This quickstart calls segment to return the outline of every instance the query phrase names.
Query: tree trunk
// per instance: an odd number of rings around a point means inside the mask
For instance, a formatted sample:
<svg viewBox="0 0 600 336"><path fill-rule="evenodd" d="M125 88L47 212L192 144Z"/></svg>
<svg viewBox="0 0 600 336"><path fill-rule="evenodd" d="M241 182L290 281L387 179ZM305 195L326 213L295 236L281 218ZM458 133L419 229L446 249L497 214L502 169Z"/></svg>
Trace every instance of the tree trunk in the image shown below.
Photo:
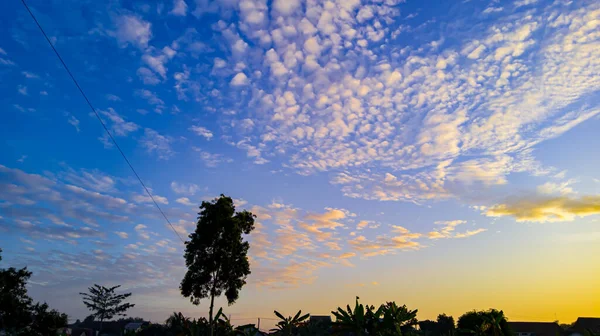
<svg viewBox="0 0 600 336"><path fill-rule="evenodd" d="M103 327L103 318L101 318L100 323L100 329L99 334L101 334Z"/></svg>
<svg viewBox="0 0 600 336"><path fill-rule="evenodd" d="M210 336L214 336L214 325L213 316L214 300L216 287L218 274L219 274L219 270L217 270L213 279L213 285L211 291L211 302L209 310L209 318L210 332Z"/></svg>
<svg viewBox="0 0 600 336"><path fill-rule="evenodd" d="M211 292L211 302L209 310L209 318L210 332L210 336L214 336L214 330L213 315L214 297L215 295L214 290L215 286L213 284L213 289Z"/></svg>

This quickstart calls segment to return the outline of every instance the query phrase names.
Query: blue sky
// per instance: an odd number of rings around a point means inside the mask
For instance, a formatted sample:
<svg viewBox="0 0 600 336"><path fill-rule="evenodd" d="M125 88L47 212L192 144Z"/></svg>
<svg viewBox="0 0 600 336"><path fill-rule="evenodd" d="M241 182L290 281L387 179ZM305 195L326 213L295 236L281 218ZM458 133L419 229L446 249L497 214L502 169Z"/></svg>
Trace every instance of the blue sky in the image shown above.
<svg viewBox="0 0 600 336"><path fill-rule="evenodd" d="M536 280L559 265L575 277L590 280L600 275L584 265L599 249L600 177L597 172L600 118L600 6L593 1L425 1L177 0L153 2L30 1L32 10L71 69L109 129L183 238L193 229L198 203L224 193L257 215L257 229L250 235L252 274L238 304L229 308L236 319L270 316L273 309L310 311L323 314L352 300L358 291L366 300L394 300L412 303L426 319L444 311L455 314L475 308L503 307L517 319L553 320L557 310L566 321L580 315L600 314L589 299L567 291L567 277L540 285ZM0 126L0 242L7 265L27 265L35 272L30 289L34 296L78 318L86 317L77 293L94 283L119 284L133 292L137 307L130 313L159 321L175 310L204 315L207 306L194 307L177 294L183 271L182 245L149 200L19 1L10 1L1 15L0 64L2 122ZM512 285L505 270L519 269L523 282ZM528 307L523 301L545 299L548 308ZM434 299L449 294L443 283L456 295L441 303ZM494 296L481 283L498 288ZM521 297L506 301L506 293ZM399 282L414 290L398 289Z"/></svg>

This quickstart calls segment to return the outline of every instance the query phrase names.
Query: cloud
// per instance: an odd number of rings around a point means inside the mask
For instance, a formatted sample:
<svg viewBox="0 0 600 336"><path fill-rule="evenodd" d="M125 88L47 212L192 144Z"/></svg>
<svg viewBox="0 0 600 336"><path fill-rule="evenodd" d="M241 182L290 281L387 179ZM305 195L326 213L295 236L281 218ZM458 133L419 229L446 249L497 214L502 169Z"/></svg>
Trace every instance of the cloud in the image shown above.
<svg viewBox="0 0 600 336"><path fill-rule="evenodd" d="M344 259L349 258L356 256L356 253L352 252L346 252L348 253L344 253L338 256L340 259Z"/></svg>
<svg viewBox="0 0 600 336"><path fill-rule="evenodd" d="M138 194L134 194L132 198L134 202L139 203L153 203L152 199L143 189L142 193ZM157 203L162 204L169 204L168 199L165 197L154 194L152 196ZM153 194L152 189L148 188L151 193Z"/></svg>
<svg viewBox="0 0 600 336"><path fill-rule="evenodd" d="M481 228L473 230L468 230L465 232L461 233L457 233L454 237L455 238L464 238L479 234L480 233L487 231L487 229Z"/></svg>
<svg viewBox="0 0 600 336"><path fill-rule="evenodd" d="M213 133L209 130L207 128L200 126L194 125L189 128L189 130L190 130L198 135L203 137L209 140L213 137Z"/></svg>
<svg viewBox="0 0 600 336"><path fill-rule="evenodd" d="M124 232L116 231L118 232L113 232L121 238L125 239L128 238L128 233Z"/></svg>
<svg viewBox="0 0 600 336"><path fill-rule="evenodd" d="M28 95L28 91L26 86L20 85L18 85L17 88L18 93L22 95Z"/></svg>
<svg viewBox="0 0 600 336"><path fill-rule="evenodd" d="M80 122L75 116L71 115L70 115L67 121L70 124L75 128L78 133L80 132L79 124Z"/></svg>
<svg viewBox="0 0 600 336"><path fill-rule="evenodd" d="M489 6L481 13L485 14L488 14L500 12L504 10L504 8L502 7L498 7Z"/></svg>
<svg viewBox="0 0 600 336"><path fill-rule="evenodd" d="M106 117L109 120L104 122L108 125L111 132L114 136L119 136L124 137L128 135L133 132L138 131L139 127L136 123L127 121L112 108L108 108L108 109L104 111L100 111L100 114Z"/></svg>
<svg viewBox="0 0 600 336"><path fill-rule="evenodd" d="M164 80L167 74L167 70L166 66L167 62L175 56L177 52L168 46L165 46L162 50L157 50L154 48L148 48L142 56L142 61L151 69L155 72L159 74Z"/></svg>
<svg viewBox="0 0 600 336"><path fill-rule="evenodd" d="M107 100L112 101L121 101L121 98L119 96L112 94L108 94L105 96Z"/></svg>
<svg viewBox="0 0 600 336"><path fill-rule="evenodd" d="M188 199L190 198L185 197L181 197L176 200L177 203L182 204L188 206L194 206L194 204Z"/></svg>
<svg viewBox="0 0 600 336"><path fill-rule="evenodd" d="M278 13L282 15L290 15L301 7L301 1L297 0L274 0L272 5L274 10Z"/></svg>
<svg viewBox="0 0 600 336"><path fill-rule="evenodd" d="M585 51L597 48L597 40L584 38L594 21L597 5L586 2L567 8L552 4L540 6L538 16L505 5L501 16L491 13L482 29L473 30L463 25L454 25L449 33L465 36L464 42L452 43L433 41L416 27L397 27L401 17L395 2L379 2L361 6L354 2L314 3L307 9L295 2L272 3L271 13L260 4L245 2L241 6L215 5L214 11L232 14L216 24L227 49L202 75L214 78L214 83L199 88L198 95L216 103L214 108L223 110L223 125L239 125L245 119L253 120L251 131L240 131L240 127L223 127L231 145L245 150L256 163L281 162L284 167L302 175L311 175L326 171L345 196L373 200L422 202L467 197L475 189L493 190L509 183L510 174L525 173L538 176L549 170L536 161L532 149L539 143L561 134L592 117L595 104L591 98L597 85L595 72L600 66ZM391 43L397 35L408 31L423 42L415 46L398 46ZM186 81L205 83L200 74L191 72ZM540 22L539 15L552 19Z"/></svg>
<svg viewBox="0 0 600 336"><path fill-rule="evenodd" d="M459 225L466 224L467 222L463 220L453 220L449 221L436 221L434 224L444 226L440 229L437 229L429 232L426 236L430 239L455 238L464 238L468 237L487 231L487 229L480 228L473 230L468 230L464 232L455 232L456 227Z"/></svg>
<svg viewBox="0 0 600 336"><path fill-rule="evenodd" d="M173 191L178 194L183 194L192 196L196 194L200 189L201 188L197 185L192 183L187 184L185 183L179 183L175 181L171 182L170 186Z"/></svg>
<svg viewBox="0 0 600 336"><path fill-rule="evenodd" d="M180 16L186 16L187 14L188 7L185 1L186 0L173 0L173 8L169 13L173 15Z"/></svg>
<svg viewBox="0 0 600 336"><path fill-rule="evenodd" d="M577 197L561 196L557 197L541 196L536 196L510 200L509 202L492 206L486 211L486 215L493 217L504 217L509 216L514 218L519 222L549 222L572 221L579 217L583 217L600 214L600 196L585 196Z"/></svg>
<svg viewBox="0 0 600 336"><path fill-rule="evenodd" d="M139 144L150 154L155 154L159 159L164 160L171 159L175 154L171 146L173 139L167 136L162 135L156 131L152 129L146 128L144 131L144 136L139 140Z"/></svg>
<svg viewBox="0 0 600 336"><path fill-rule="evenodd" d="M247 77L244 73L240 72L235 75L230 82L231 86L244 86L249 84L249 81Z"/></svg>
<svg viewBox="0 0 600 336"><path fill-rule="evenodd" d="M192 148L195 152L199 153L199 157L204 163L207 167L217 167L219 164L224 163L228 163L233 162L233 160L224 156L224 155L220 154L216 154L205 151L200 148L196 147L192 147Z"/></svg>
<svg viewBox="0 0 600 336"><path fill-rule="evenodd" d="M140 48L146 48L150 39L152 38L151 23L144 20L138 16L125 14L127 15L121 15L115 18L116 31L110 33L116 37L120 45L124 47L130 44L134 45Z"/></svg>
<svg viewBox="0 0 600 336"><path fill-rule="evenodd" d="M155 85L160 83L160 79L156 76L156 74L149 69L145 67L140 67L136 72L138 76L142 81L144 84L151 85Z"/></svg>
<svg viewBox="0 0 600 336"><path fill-rule="evenodd" d="M338 227L343 227L344 225L337 220L346 218L346 214L343 210L337 209L332 209L322 214L318 214L314 213L313 214L309 214L304 218L307 220L313 221L315 227L319 228L334 229Z"/></svg>
<svg viewBox="0 0 600 336"><path fill-rule="evenodd" d="M571 187L577 180L571 179L566 181L558 183L554 182L547 182L537 187L537 191L539 194L552 195L567 195L576 193L572 187Z"/></svg>
<svg viewBox="0 0 600 336"><path fill-rule="evenodd" d="M25 78L32 79L39 79L39 76L36 74L31 72L25 71L22 72L22 73Z"/></svg>
<svg viewBox="0 0 600 336"><path fill-rule="evenodd" d="M162 111L164 107L164 101L157 96L157 94L151 91L145 89L141 89L136 91L136 95L144 99L150 104L155 106L155 112L160 113L162 113Z"/></svg>

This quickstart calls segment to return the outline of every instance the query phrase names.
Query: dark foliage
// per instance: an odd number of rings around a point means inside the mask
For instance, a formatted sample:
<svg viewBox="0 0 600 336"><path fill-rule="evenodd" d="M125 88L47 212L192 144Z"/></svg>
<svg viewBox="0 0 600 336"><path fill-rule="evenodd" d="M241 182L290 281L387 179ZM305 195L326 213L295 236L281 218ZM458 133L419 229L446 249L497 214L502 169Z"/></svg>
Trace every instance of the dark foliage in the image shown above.
<svg viewBox="0 0 600 336"><path fill-rule="evenodd" d="M121 286L106 287L95 284L93 286L88 288L89 293L80 293L83 297L83 302L89 310L93 312L92 316L96 319L100 321L100 330L102 330L104 320L109 320L116 316L126 316L125 312L134 306L134 304L128 303L121 303L131 296L131 293L117 294L114 291Z"/></svg>
<svg viewBox="0 0 600 336"><path fill-rule="evenodd" d="M41 304L37 303L32 308L32 320L31 329L35 334L40 335L48 335L53 334L55 330L68 324L68 316L53 309L49 311L49 306L45 303Z"/></svg>
<svg viewBox="0 0 600 336"><path fill-rule="evenodd" d="M357 296L354 311L347 305L346 310L339 308L331 313L337 318L333 325L333 329L336 334L342 334L351 333L356 336L366 335L387 336L395 336L417 334L414 326L418 323L416 318L417 310L409 310L405 305L399 306L394 302L388 302L382 305L377 309L373 306L364 306L358 302L359 298Z"/></svg>
<svg viewBox="0 0 600 336"><path fill-rule="evenodd" d="M310 314L301 315L301 311L298 311L294 317L290 316L286 318L282 314L277 311L274 311L274 314L281 320L276 324L276 328L272 329L271 331L275 332L279 335L286 336L290 336L297 333L300 326L303 322L309 318Z"/></svg>
<svg viewBox="0 0 600 336"><path fill-rule="evenodd" d="M445 314L442 314L438 315L437 320L438 332L440 336L452 336L455 334L456 330L455 322L453 317L452 316L448 316Z"/></svg>
<svg viewBox="0 0 600 336"><path fill-rule="evenodd" d="M448 316L444 314L439 314L436 321L428 320L418 322L419 328L423 336L453 336L455 333L455 325L454 320L452 316Z"/></svg>
<svg viewBox="0 0 600 336"><path fill-rule="evenodd" d="M201 299L211 298L209 313L209 324L213 321L214 298L224 294L229 304L233 304L238 299L240 290L246 283L245 279L250 273L250 269L247 254L249 247L249 243L243 240L242 234L249 234L254 228L254 215L246 211L236 213L232 198L221 195L221 197L210 202L202 202L195 232L189 235L190 240L186 242L186 248L184 256L188 269L180 285L182 295L189 298L193 304L198 305Z"/></svg>
<svg viewBox="0 0 600 336"><path fill-rule="evenodd" d="M487 311L474 311L468 312L459 317L457 325L457 333L461 336L512 336L511 330L503 311L499 310L491 309Z"/></svg>
<svg viewBox="0 0 600 336"><path fill-rule="evenodd" d="M32 300L28 295L26 285L32 273L27 270L27 268L17 269L12 267L7 269L0 269L0 330L6 330L9 334L24 335L47 335L54 334L56 329L66 326L67 322L67 315L54 310L49 310L49 306L45 303L41 304L40 303L32 304ZM2 259L1 254L2 250L0 248L0 262Z"/></svg>

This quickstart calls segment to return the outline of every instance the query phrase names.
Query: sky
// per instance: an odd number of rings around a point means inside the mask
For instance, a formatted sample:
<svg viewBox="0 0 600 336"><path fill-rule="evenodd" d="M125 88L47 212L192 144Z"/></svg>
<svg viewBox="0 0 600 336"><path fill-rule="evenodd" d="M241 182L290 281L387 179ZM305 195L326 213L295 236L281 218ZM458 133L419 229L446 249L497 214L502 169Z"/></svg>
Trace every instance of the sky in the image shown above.
<svg viewBox="0 0 600 336"><path fill-rule="evenodd" d="M34 272L28 288L33 298L69 314L71 319L83 319L87 313L78 293L94 284L117 285L133 293L129 314L160 322L175 310L194 317L207 315L208 300L195 307L177 289L185 271L182 241L194 229L199 203L223 194L233 197L238 210L246 209L256 215L256 228L249 236L251 273L236 305L217 300L236 325L263 319L263 327L273 323L273 309L290 316L300 309L319 316L352 302L357 295L368 305L392 301L419 310L419 319L435 318L440 312L457 316L472 309L501 308L512 321L573 321L579 316L600 316L600 270L596 263L600 250L600 132L600 2L529 0L503 1L301 0L29 1L30 7L86 93L102 120L172 223L172 229L157 210L66 73L19 0L4 3L0 21L0 234L4 266L26 266Z"/></svg>

